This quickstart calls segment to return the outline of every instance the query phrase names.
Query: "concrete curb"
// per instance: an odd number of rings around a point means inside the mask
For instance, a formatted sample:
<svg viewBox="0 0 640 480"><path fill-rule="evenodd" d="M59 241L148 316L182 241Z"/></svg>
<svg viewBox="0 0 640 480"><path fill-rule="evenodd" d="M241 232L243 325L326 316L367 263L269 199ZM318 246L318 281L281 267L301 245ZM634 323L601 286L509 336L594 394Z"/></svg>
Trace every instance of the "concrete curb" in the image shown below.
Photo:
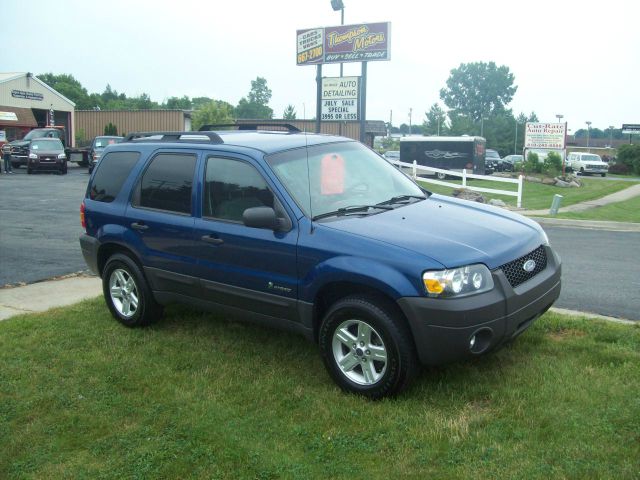
<svg viewBox="0 0 640 480"><path fill-rule="evenodd" d="M14 316L26 313L43 312L52 308L67 306L74 304L86 299L94 298L102 294L102 286L101 279L97 277L78 276L56 280L45 281L18 287L0 289L0 321Z"/></svg>
<svg viewBox="0 0 640 480"><path fill-rule="evenodd" d="M578 220L543 217L530 216L531 219L544 226L556 226L565 227L604 230L623 232L640 232L640 223L615 222L609 221L598 221Z"/></svg>

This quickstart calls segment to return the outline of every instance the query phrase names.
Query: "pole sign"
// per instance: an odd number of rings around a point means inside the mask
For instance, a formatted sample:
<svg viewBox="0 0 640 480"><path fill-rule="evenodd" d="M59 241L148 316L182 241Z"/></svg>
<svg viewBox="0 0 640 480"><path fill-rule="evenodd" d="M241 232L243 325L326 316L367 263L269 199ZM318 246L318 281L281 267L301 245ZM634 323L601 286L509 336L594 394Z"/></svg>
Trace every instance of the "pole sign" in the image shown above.
<svg viewBox="0 0 640 480"><path fill-rule="evenodd" d="M326 77L322 79L322 94L321 121L355 121L359 120L359 95L359 77Z"/></svg>
<svg viewBox="0 0 640 480"><path fill-rule="evenodd" d="M623 124L622 127L622 134L640 134L640 124Z"/></svg>
<svg viewBox="0 0 640 480"><path fill-rule="evenodd" d="M525 128L525 133L524 148L559 149L565 149L566 127L566 123L537 123L527 122Z"/></svg>
<svg viewBox="0 0 640 480"><path fill-rule="evenodd" d="M318 64L375 61L383 61L390 60L390 22L358 24L300 30L297 31L297 65L314 65Z"/></svg>

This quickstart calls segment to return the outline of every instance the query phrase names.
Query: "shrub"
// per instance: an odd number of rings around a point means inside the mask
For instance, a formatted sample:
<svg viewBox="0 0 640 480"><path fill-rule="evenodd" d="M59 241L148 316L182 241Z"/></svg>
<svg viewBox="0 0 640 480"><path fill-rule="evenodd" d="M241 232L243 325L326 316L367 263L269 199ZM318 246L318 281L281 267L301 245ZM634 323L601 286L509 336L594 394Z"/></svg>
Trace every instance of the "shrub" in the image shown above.
<svg viewBox="0 0 640 480"><path fill-rule="evenodd" d="M104 135L115 136L117 136L117 127L113 124L110 122L105 126L104 131Z"/></svg>
<svg viewBox="0 0 640 480"><path fill-rule="evenodd" d="M632 144L626 144L628 145L623 145L618 148L617 157L618 162L622 163L628 167L630 171L633 171L636 175L640 175L640 145Z"/></svg>
<svg viewBox="0 0 640 480"><path fill-rule="evenodd" d="M631 169L626 165L622 163L618 163L610 165L608 172L612 174L614 174L627 175L631 173Z"/></svg>
<svg viewBox="0 0 640 480"><path fill-rule="evenodd" d="M557 176L560 172L562 168L562 159L561 155L556 152L549 152L543 164L542 168L542 172L550 176Z"/></svg>
<svg viewBox="0 0 640 480"><path fill-rule="evenodd" d="M525 173L541 173L542 171L543 164L539 162L539 158L537 154L533 152L528 152L526 160L524 163L524 168Z"/></svg>

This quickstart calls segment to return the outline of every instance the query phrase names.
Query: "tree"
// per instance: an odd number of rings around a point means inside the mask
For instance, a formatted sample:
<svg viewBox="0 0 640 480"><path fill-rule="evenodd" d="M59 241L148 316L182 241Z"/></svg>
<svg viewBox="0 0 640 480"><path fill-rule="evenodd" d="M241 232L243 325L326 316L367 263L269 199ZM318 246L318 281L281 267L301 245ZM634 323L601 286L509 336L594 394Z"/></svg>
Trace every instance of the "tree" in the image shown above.
<svg viewBox="0 0 640 480"><path fill-rule="evenodd" d="M248 95L248 99L244 97L240 99L236 111L237 118L250 119L269 119L273 118L273 110L267 105L272 95L271 91L267 86L267 80L261 77L257 77L255 81L251 81L251 89Z"/></svg>
<svg viewBox="0 0 640 480"><path fill-rule="evenodd" d="M180 98L176 97L170 97L162 107L168 109L189 110L193 109L192 108L192 103L188 96L186 95Z"/></svg>
<svg viewBox="0 0 640 480"><path fill-rule="evenodd" d="M209 104L213 99L212 99L208 97L195 97L191 99L192 107L195 111L196 110L204 106Z"/></svg>
<svg viewBox="0 0 640 480"><path fill-rule="evenodd" d="M296 118L296 113L294 108L293 105L289 104L286 108L283 114L283 119L288 120L295 120Z"/></svg>
<svg viewBox="0 0 640 480"><path fill-rule="evenodd" d="M493 62L486 63L482 62L462 64L457 68L453 68L444 88L440 92L440 97L454 114L468 116L471 120L479 122L482 118L497 114L499 112L504 111L506 106L510 103L517 89L513 84L514 78L508 67L504 66L499 67Z"/></svg>
<svg viewBox="0 0 640 480"><path fill-rule="evenodd" d="M446 120L446 114L442 108L435 102L431 107L429 111L425 113L426 118L423 124L424 135L446 135L447 128L445 124Z"/></svg>
<svg viewBox="0 0 640 480"><path fill-rule="evenodd" d="M37 78L76 104L76 109L81 110L93 108L87 90L83 87L79 81L69 74L61 74L45 73L37 76Z"/></svg>
<svg viewBox="0 0 640 480"><path fill-rule="evenodd" d="M233 123L233 108L228 102L212 100L207 104L202 106L192 114L192 128L198 131L200 127L207 124L224 124Z"/></svg>

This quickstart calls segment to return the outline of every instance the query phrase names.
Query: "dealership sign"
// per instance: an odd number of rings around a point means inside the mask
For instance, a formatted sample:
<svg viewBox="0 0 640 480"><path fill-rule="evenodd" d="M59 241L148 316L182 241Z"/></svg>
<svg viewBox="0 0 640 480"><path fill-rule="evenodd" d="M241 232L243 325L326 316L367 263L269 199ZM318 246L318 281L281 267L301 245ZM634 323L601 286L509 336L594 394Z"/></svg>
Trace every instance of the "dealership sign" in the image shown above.
<svg viewBox="0 0 640 480"><path fill-rule="evenodd" d="M358 100L359 96L359 77L331 77L322 79L322 97L321 120L326 121L355 121L359 120L358 109L359 104Z"/></svg>
<svg viewBox="0 0 640 480"><path fill-rule="evenodd" d="M566 123L531 123L527 122L525 129L525 135L524 148L560 149L565 149L566 127Z"/></svg>
<svg viewBox="0 0 640 480"><path fill-rule="evenodd" d="M625 134L640 134L640 124L623 124L622 127L622 133Z"/></svg>
<svg viewBox="0 0 640 480"><path fill-rule="evenodd" d="M312 65L317 64L390 60L390 22L385 22L375 23L359 24L330 27L297 30L297 65Z"/></svg>
<svg viewBox="0 0 640 480"><path fill-rule="evenodd" d="M18 90L15 90L15 89L11 91L12 97L17 98L19 98L29 100L35 100L42 101L44 97L42 93Z"/></svg>

